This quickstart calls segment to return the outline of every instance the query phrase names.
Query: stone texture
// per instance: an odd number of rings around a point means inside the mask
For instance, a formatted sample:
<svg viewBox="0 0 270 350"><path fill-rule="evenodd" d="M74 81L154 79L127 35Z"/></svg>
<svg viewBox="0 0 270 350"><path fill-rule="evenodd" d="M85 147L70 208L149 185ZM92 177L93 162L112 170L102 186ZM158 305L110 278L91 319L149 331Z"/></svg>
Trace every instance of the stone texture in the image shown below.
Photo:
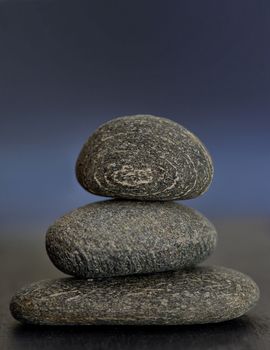
<svg viewBox="0 0 270 350"><path fill-rule="evenodd" d="M210 185L213 175L213 167L211 159L205 147L197 137L182 126L175 122L168 119L146 115L137 115L117 118L103 125L91 136L83 147L77 161L76 172L79 183L88 191L98 195L141 200L161 200L188 199L196 197L205 192Z"/></svg>
<svg viewBox="0 0 270 350"><path fill-rule="evenodd" d="M219 322L236 318L242 315L252 308L259 298L259 291L257 286L248 276L236 271L219 267L197 267L188 271L174 272L140 276L130 276L99 280L79 280L72 278L42 281L34 283L22 289L13 297L10 307L12 315L18 320L25 323L45 325L93 325L108 324L113 325L117 324L130 325L169 325L192 324Z"/></svg>
<svg viewBox="0 0 270 350"><path fill-rule="evenodd" d="M204 217L196 211L174 202L153 202L108 200L101 202L93 203L75 210L59 219L48 229L46 237L46 245L48 254L53 263L62 271L68 274L83 278L98 277L106 277L122 275L148 273L179 269L196 264L202 261L214 250L216 243L216 231L212 224Z"/></svg>

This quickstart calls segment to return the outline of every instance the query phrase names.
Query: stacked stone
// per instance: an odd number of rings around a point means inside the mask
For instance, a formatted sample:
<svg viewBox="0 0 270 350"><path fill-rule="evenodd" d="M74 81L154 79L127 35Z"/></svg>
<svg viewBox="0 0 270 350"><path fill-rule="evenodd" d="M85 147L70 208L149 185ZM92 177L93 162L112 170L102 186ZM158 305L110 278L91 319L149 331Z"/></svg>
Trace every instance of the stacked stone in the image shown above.
<svg viewBox="0 0 270 350"><path fill-rule="evenodd" d="M131 325L194 324L225 321L243 315L255 304L259 297L258 287L248 276L230 269L214 266L196 266L212 253L216 245L216 229L201 213L172 201L197 197L207 190L213 177L213 165L207 150L197 137L180 125L168 119L145 115L137 115L115 119L101 126L84 145L77 162L76 170L78 181L87 191L99 195L118 198L90 204L73 211L57 220L49 229L46 236L46 246L49 257L57 268L74 277L36 282L20 290L12 299L10 308L14 317L22 322L34 324L57 325L127 324Z"/></svg>

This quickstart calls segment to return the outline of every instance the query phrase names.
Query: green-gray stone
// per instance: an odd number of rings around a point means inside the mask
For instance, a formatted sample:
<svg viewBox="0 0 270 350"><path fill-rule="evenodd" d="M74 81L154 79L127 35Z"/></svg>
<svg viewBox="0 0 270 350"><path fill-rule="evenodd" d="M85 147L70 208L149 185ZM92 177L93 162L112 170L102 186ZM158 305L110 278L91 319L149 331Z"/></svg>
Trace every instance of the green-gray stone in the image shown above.
<svg viewBox="0 0 270 350"><path fill-rule="evenodd" d="M206 259L215 248L217 235L214 227L207 219L195 210L173 202L153 202L108 200L90 204L75 210L59 219L48 229L46 237L46 246L48 254L55 266L65 273L82 278L102 277L159 272L171 270L175 270L194 265Z"/></svg>
<svg viewBox="0 0 270 350"><path fill-rule="evenodd" d="M79 183L88 191L98 195L141 200L159 200L190 199L198 196L207 190L213 177L213 165L209 154L202 142L193 134L182 126L172 120L148 115L137 115L133 116L122 117L111 120L100 127L88 140L83 147L77 161L76 172Z"/></svg>
<svg viewBox="0 0 270 350"><path fill-rule="evenodd" d="M174 272L140 276L130 276L99 280L81 280L70 278L42 281L34 283L22 289L13 297L10 307L12 315L18 320L24 323L47 325L167 325L194 324L219 322L236 318L244 314L255 305L259 297L259 291L255 282L245 275L233 270L220 267L197 267L188 271Z"/></svg>

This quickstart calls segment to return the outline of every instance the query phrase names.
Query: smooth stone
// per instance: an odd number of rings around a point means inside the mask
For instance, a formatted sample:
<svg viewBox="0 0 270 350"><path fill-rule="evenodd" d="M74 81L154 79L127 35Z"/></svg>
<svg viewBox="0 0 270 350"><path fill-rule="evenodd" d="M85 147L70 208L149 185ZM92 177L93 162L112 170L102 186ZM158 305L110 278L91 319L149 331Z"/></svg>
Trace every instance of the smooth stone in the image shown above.
<svg viewBox="0 0 270 350"><path fill-rule="evenodd" d="M159 272L171 270L175 270L194 265L206 259L215 248L217 235L214 226L203 216L195 210L173 202L154 202L107 200L86 205L73 211L57 220L48 230L46 236L46 246L49 257L56 267L65 273L83 278L102 277Z"/></svg>
<svg viewBox="0 0 270 350"><path fill-rule="evenodd" d="M13 298L10 305L10 309L14 318L24 323L48 325L166 325L197 324L219 322L236 318L244 314L253 307L259 298L259 289L251 278L239 272L229 269L213 266L215 267L197 267L188 271L173 272L139 276L130 276L99 280L81 280L70 278L40 281L32 284L19 291Z"/></svg>
<svg viewBox="0 0 270 350"><path fill-rule="evenodd" d="M96 131L88 140L83 147L78 158L76 166L76 173L79 183L88 191L98 195L139 200L163 200L186 199L197 197L207 190L213 178L213 166L211 158L205 147L197 137L182 126L172 120L148 115L136 115L113 119L99 127Z"/></svg>

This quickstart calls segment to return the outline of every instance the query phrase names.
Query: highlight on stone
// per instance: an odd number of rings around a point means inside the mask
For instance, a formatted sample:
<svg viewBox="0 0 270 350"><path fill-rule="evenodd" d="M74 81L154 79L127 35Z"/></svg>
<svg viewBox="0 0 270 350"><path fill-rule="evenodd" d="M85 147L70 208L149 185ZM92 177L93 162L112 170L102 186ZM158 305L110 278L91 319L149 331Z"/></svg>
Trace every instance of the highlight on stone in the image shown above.
<svg viewBox="0 0 270 350"><path fill-rule="evenodd" d="M74 210L58 219L48 228L46 236L46 249L51 260L58 269L73 277L39 281L24 287L15 294L10 303L10 310L15 319L25 324L46 325L175 325L213 323L234 319L248 312L259 300L259 288L250 277L234 270L216 266L197 266L213 253L217 240L217 234L213 224L197 211L171 200L196 198L207 190L213 178L213 165L210 155L200 140L184 127L169 119L147 115L136 115L113 119L98 128L83 146L76 164L76 173L79 183L88 191L98 195L119 198L89 204Z"/></svg>

